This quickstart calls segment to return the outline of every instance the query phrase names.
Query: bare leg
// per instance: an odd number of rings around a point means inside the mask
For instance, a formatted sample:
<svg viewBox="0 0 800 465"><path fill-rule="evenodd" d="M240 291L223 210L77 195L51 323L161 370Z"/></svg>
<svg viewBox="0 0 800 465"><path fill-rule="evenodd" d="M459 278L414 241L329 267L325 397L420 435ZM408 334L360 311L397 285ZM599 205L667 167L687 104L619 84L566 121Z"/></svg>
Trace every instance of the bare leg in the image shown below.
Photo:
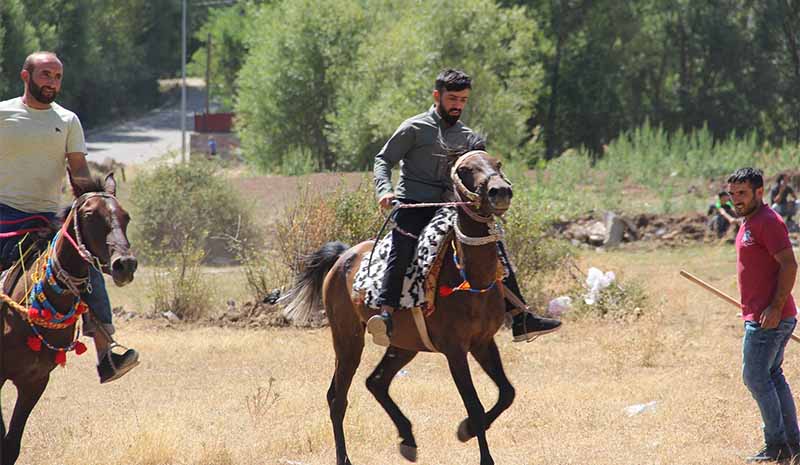
<svg viewBox="0 0 800 465"><path fill-rule="evenodd" d="M417 457L417 447L412 429L412 424L389 395L389 387L394 377L401 368L406 365L416 356L417 352L405 350L390 346L386 351L381 361L366 381L367 388L388 414L397 428L401 441L399 448L402 456L410 461L415 462Z"/></svg>
<svg viewBox="0 0 800 465"><path fill-rule="evenodd" d="M481 458L480 465L494 465L494 461L491 456L485 434L486 428L486 414L484 408L479 399L472 380L465 351L446 354L451 373L467 410L470 428L475 434L478 440Z"/></svg>
<svg viewBox="0 0 800 465"><path fill-rule="evenodd" d="M498 386L499 392L498 400L486 415L486 429L488 430L501 413L510 407L514 400L515 396L515 390L508 379L504 371L499 351L494 340L491 340L486 346L477 348L471 352L475 358L487 374L495 383ZM464 419L460 424L458 430L458 437L463 443L475 436L470 427L468 419Z"/></svg>

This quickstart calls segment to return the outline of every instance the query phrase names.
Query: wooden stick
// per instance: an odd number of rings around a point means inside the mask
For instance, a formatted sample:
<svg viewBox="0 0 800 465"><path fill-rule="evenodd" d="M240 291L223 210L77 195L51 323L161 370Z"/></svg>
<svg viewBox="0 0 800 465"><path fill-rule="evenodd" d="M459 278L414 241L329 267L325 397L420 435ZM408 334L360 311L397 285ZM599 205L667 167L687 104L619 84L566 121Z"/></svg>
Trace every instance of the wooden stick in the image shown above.
<svg viewBox="0 0 800 465"><path fill-rule="evenodd" d="M680 275L688 280L693 282L703 288L741 310L741 306L740 302L707 283L688 272L684 270L680 270ZM791 339L797 342L800 342L800 338L792 333Z"/></svg>

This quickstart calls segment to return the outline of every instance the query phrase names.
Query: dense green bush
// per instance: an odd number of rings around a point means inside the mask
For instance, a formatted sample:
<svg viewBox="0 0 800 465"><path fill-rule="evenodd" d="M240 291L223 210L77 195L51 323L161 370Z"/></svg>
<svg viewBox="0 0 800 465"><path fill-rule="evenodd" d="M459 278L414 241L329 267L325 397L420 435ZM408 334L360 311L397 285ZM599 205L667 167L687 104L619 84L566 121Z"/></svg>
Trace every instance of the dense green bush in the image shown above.
<svg viewBox="0 0 800 465"><path fill-rule="evenodd" d="M204 261L228 260L235 259L236 254L229 245L234 241L252 247L258 247L261 242L260 234L253 220L251 209L225 179L218 174L215 164L199 160L184 164L164 164L137 176L132 185L131 201L133 217L131 234L139 256L148 261L160 263L173 252L182 250L189 244L194 244L204 252Z"/></svg>

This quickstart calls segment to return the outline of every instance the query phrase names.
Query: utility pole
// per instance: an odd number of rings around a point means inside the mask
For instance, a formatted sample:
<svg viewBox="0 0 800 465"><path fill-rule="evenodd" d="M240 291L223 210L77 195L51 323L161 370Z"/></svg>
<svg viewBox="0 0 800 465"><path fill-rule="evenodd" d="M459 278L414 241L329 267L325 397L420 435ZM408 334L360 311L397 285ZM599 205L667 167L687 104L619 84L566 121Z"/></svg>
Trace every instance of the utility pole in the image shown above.
<svg viewBox="0 0 800 465"><path fill-rule="evenodd" d="M181 96L181 149L181 159L182 163L186 163L186 27L187 5L187 0L182 0L182 73Z"/></svg>
<svg viewBox="0 0 800 465"><path fill-rule="evenodd" d="M204 126L204 130L208 132L208 123L207 123L210 111L210 100L211 74L210 69L211 65L212 47L212 37L209 31L207 38L207 47L206 80L206 98L205 105Z"/></svg>

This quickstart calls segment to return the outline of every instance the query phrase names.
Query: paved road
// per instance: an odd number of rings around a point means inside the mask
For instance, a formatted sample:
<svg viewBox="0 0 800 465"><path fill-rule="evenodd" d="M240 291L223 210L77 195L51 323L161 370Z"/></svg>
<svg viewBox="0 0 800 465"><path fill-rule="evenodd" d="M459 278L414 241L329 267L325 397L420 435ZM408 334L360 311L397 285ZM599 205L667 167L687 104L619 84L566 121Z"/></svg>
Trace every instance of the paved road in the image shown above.
<svg viewBox="0 0 800 465"><path fill-rule="evenodd" d="M159 157L171 151L180 152L181 144L180 103L175 107L168 107L154 110L139 118L113 126L87 132L88 160L98 162L110 158L125 164L135 164ZM189 133L193 127L193 112L204 112L204 89L200 87L187 87L186 144L189 145Z"/></svg>

